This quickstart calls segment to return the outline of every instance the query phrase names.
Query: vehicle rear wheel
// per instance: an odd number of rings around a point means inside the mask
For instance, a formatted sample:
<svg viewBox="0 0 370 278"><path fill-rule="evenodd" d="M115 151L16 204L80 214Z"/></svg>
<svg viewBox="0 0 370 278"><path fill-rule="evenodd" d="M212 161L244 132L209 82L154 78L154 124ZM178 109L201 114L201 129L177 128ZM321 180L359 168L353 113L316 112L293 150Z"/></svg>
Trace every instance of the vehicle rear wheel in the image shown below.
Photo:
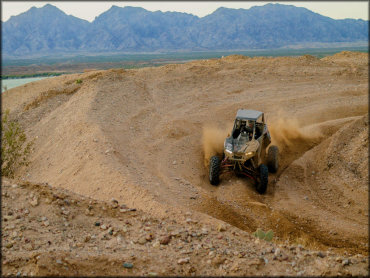
<svg viewBox="0 0 370 278"><path fill-rule="evenodd" d="M265 193L267 188L268 182L268 168L266 165L262 164L259 167L259 178L257 179L256 188L257 192L261 194Z"/></svg>
<svg viewBox="0 0 370 278"><path fill-rule="evenodd" d="M279 150L277 146L273 145L271 146L270 146L268 150L267 163L269 171L273 173L277 172L279 165Z"/></svg>
<svg viewBox="0 0 370 278"><path fill-rule="evenodd" d="M210 183L213 185L217 185L219 182L219 178L221 166L221 162L219 157L217 156L212 156L210 160L209 177Z"/></svg>

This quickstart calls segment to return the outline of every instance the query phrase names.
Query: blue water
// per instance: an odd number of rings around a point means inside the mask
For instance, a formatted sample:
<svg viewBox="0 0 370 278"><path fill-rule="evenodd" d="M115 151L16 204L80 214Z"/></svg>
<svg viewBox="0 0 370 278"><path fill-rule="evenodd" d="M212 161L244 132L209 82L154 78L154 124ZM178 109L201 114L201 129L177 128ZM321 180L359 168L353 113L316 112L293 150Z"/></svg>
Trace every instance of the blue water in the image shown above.
<svg viewBox="0 0 370 278"><path fill-rule="evenodd" d="M1 80L1 92L3 92L5 87L9 90L9 89L17 87L25 84L28 83L44 79L49 77L34 77L32 78L23 78L11 79L7 79Z"/></svg>

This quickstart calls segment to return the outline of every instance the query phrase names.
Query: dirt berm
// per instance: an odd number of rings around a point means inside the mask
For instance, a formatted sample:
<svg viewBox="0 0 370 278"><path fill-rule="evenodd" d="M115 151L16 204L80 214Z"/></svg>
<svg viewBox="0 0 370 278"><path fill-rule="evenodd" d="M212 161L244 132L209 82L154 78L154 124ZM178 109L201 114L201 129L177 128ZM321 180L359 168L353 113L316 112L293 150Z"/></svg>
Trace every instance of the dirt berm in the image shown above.
<svg viewBox="0 0 370 278"><path fill-rule="evenodd" d="M2 98L2 109L10 109L12 119L18 120L25 129L29 138L35 138L35 147L30 159L32 164L16 172L19 182L47 183L54 188L63 188L86 197L108 202L113 198L129 207L133 207L156 219L165 217L171 221L180 221L188 211L197 216L199 223L217 223L221 220L249 234L258 228L274 230L273 244L301 245L312 250L333 252L341 256L368 256L368 55L363 53L345 52L318 60L313 56L268 58L236 56L135 70L116 69L61 76L32 83L6 91ZM266 195L259 195L248 180L224 175L218 188L209 184L207 163L211 154L221 152L224 138L230 131L238 108L264 110L274 143L281 149L279 173L269 175L269 186ZM198 274L224 274L220 272L194 272ZM221 263L216 269L222 269L226 264ZM263 268L253 274L264 273ZM320 265L321 256L314 265ZM356 272L345 267L351 274Z"/></svg>

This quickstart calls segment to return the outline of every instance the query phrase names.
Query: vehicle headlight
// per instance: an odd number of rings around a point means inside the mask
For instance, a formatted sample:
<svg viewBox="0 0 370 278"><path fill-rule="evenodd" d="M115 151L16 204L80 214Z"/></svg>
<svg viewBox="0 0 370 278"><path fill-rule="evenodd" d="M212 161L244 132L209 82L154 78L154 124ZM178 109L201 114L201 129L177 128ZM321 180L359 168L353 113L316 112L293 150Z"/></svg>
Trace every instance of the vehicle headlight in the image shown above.
<svg viewBox="0 0 370 278"><path fill-rule="evenodd" d="M228 143L226 143L225 146L225 150L226 152L231 154L232 152L232 144Z"/></svg>

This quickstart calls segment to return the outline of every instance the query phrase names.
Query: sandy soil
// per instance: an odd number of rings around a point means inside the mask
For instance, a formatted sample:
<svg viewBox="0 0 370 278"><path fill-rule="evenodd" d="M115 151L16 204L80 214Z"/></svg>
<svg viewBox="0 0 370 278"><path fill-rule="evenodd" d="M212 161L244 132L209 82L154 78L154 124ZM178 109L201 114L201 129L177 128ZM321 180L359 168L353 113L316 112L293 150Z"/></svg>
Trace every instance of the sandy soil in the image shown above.
<svg viewBox="0 0 370 278"><path fill-rule="evenodd" d="M10 108L12 119L17 119L25 128L29 137L36 139L30 166L17 172L17 179L38 183L48 183L54 188L63 188L75 193L101 201L109 201L113 198L156 219L163 217L176 221L183 218L186 211L190 211L199 218L199 223L217 223L221 220L237 228L238 233L252 233L258 228L274 230L274 244L301 245L312 250L334 252L341 256L368 255L368 54L343 52L323 59L310 56L277 58L232 56L183 64L133 70L118 70L98 71L57 77L28 84L5 92L2 99L3 108ZM231 129L238 108L254 109L265 112L274 143L280 147L280 168L278 173L269 175L269 186L266 195L259 195L248 180L225 174L219 187L209 185L207 163L209 156L222 150L223 139ZM252 274L266 274L270 272L257 271ZM181 272L168 270L167 274ZM81 78L82 84L74 83ZM223 274L210 271L212 275Z"/></svg>

